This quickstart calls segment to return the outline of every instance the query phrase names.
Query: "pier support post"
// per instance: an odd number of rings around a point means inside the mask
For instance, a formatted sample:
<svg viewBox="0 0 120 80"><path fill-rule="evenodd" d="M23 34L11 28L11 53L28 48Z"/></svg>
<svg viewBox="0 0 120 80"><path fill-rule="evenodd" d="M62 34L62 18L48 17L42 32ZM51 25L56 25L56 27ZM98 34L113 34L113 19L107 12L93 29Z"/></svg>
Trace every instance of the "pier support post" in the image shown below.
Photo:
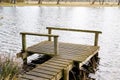
<svg viewBox="0 0 120 80"><path fill-rule="evenodd" d="M63 74L63 80L69 80L69 71L66 67L66 70L65 68L63 72L64 76Z"/></svg>

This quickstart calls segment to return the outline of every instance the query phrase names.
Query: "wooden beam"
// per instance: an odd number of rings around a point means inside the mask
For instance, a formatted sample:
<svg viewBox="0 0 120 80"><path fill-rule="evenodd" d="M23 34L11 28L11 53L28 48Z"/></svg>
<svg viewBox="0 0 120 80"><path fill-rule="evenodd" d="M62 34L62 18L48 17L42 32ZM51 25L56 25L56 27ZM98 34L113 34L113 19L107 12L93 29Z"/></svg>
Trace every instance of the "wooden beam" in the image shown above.
<svg viewBox="0 0 120 80"><path fill-rule="evenodd" d="M46 34L33 33L27 32L22 32L19 34L22 34L22 52L25 52L26 50L26 35L31 35L40 36L51 37L49 38L54 37L54 52L56 56L58 53L58 38L59 36L58 35ZM51 31L50 32L51 34Z"/></svg>
<svg viewBox="0 0 120 80"><path fill-rule="evenodd" d="M98 46L98 38L99 34L103 33L100 31L89 30L85 30L75 29L63 28L50 27L47 27L48 31L48 32L50 35L52 30L57 30L68 31L81 32L90 33L94 33L95 34L94 45L94 46ZM52 41L51 40L51 38L50 36L48 40Z"/></svg>
<svg viewBox="0 0 120 80"><path fill-rule="evenodd" d="M93 33L103 33L100 31L89 30L85 30L75 29L63 28L50 27L47 27L47 29L59 30L70 31L82 32Z"/></svg>
<svg viewBox="0 0 120 80"><path fill-rule="evenodd" d="M46 34L33 33L29 32L22 32L19 34L26 35L31 35L40 36L53 37L58 37L58 35Z"/></svg>

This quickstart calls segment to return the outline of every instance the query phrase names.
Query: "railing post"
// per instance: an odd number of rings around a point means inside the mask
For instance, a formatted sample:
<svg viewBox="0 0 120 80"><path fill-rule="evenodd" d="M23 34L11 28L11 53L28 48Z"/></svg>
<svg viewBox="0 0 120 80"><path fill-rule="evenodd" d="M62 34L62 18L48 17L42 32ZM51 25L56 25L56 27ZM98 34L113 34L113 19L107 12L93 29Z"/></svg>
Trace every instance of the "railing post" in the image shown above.
<svg viewBox="0 0 120 80"><path fill-rule="evenodd" d="M25 69L27 64L27 53L28 52L24 53L26 50L26 35L24 34L22 34L22 51L23 55L22 53L23 65L24 70Z"/></svg>
<svg viewBox="0 0 120 80"><path fill-rule="evenodd" d="M54 52L56 56L59 52L57 51L59 51L58 48L59 50L58 45L58 36L55 36L54 39Z"/></svg>
<svg viewBox="0 0 120 80"><path fill-rule="evenodd" d="M48 34L51 34L52 33L52 29L48 28ZM49 41L51 41L51 37L49 35L48 40Z"/></svg>
<svg viewBox="0 0 120 80"><path fill-rule="evenodd" d="M95 35L94 46L98 46L98 41L99 33L96 32Z"/></svg>
<svg viewBox="0 0 120 80"><path fill-rule="evenodd" d="M26 48L26 35L24 34L22 34L22 52L25 52Z"/></svg>

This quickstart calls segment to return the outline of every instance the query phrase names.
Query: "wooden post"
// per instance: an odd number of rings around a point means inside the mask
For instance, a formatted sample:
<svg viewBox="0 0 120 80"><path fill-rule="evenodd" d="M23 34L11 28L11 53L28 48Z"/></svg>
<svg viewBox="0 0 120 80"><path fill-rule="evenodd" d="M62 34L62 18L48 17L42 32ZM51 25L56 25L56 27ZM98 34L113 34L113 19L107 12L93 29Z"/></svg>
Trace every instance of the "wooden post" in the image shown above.
<svg viewBox="0 0 120 80"><path fill-rule="evenodd" d="M24 34L22 34L22 52L25 52L26 48L26 35Z"/></svg>
<svg viewBox="0 0 120 80"><path fill-rule="evenodd" d="M98 39L99 33L96 32L95 35L94 46L98 46Z"/></svg>
<svg viewBox="0 0 120 80"><path fill-rule="evenodd" d="M63 72L64 76L63 74L63 80L69 80L69 71L66 67L66 69L64 69L64 74Z"/></svg>
<svg viewBox="0 0 120 80"><path fill-rule="evenodd" d="M22 54L23 52L22 56L23 62L23 66L24 68L27 64L27 52L25 52L26 50L26 35L24 34L22 34ZM24 57L24 55L25 55L25 56Z"/></svg>
<svg viewBox="0 0 120 80"><path fill-rule="evenodd" d="M58 53L58 36L55 36L54 39L54 50L56 56Z"/></svg>
<svg viewBox="0 0 120 80"><path fill-rule="evenodd" d="M51 34L52 33L52 29L49 28L48 30L48 34ZM51 37L49 35L48 40L49 41L51 41Z"/></svg>

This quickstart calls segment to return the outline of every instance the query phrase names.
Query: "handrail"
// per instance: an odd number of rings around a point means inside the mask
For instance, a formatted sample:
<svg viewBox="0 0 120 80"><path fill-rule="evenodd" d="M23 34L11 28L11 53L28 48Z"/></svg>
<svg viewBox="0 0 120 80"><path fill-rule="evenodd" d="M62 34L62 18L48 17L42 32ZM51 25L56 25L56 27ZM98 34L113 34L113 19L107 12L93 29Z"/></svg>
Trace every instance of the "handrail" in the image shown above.
<svg viewBox="0 0 120 80"><path fill-rule="evenodd" d="M98 46L98 38L99 34L103 33L100 31L89 30L85 30L75 29L63 28L50 27L47 27L48 31L48 34L51 34L52 32L52 30L56 30L69 31L82 32L90 33L94 33L95 34L94 45L94 46ZM48 37L48 40L51 41L51 37Z"/></svg>
<svg viewBox="0 0 120 80"><path fill-rule="evenodd" d="M51 27L47 27L47 29L59 30L70 31L82 32L93 33L103 33L100 31L88 30L75 29L63 28Z"/></svg>
<svg viewBox="0 0 120 80"><path fill-rule="evenodd" d="M25 52L26 50L26 35L32 35L39 36L50 37L54 37L54 51L56 56L58 53L58 38L59 36L58 35L46 34L33 33L27 32L22 32L20 33L22 36L22 52Z"/></svg>
<svg viewBox="0 0 120 80"><path fill-rule="evenodd" d="M19 34L28 35L32 35L41 36L54 37L58 37L58 35L48 34L44 34L36 33L26 32L22 32Z"/></svg>

